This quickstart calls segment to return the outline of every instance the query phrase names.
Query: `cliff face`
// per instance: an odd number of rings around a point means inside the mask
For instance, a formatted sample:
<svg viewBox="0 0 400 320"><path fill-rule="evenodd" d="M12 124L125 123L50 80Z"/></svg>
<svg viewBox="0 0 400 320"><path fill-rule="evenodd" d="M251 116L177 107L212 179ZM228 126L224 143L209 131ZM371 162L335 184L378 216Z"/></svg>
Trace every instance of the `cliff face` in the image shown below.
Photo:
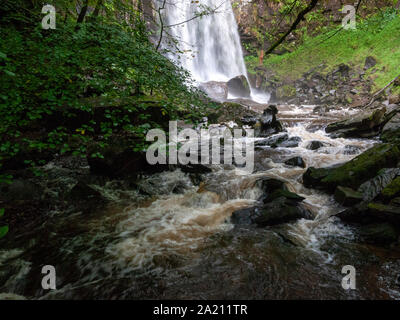
<svg viewBox="0 0 400 320"><path fill-rule="evenodd" d="M246 55L255 53L261 48L266 49L283 33L287 31L299 12L306 6L307 2L300 0L281 0L277 1L257 0L232 0L232 4L238 24L239 30ZM278 49L276 53L283 53L292 50L297 44L301 43L303 35L306 33L312 36L318 35L325 27L335 26L340 24L345 15L341 11L344 6L352 3L352 1L344 0L320 0L316 8L306 16L306 21L303 21L299 26L288 38L286 43ZM364 19L374 13L378 12L381 8L393 6L393 0L376 0L373 4L368 1L363 2L360 7L358 14Z"/></svg>

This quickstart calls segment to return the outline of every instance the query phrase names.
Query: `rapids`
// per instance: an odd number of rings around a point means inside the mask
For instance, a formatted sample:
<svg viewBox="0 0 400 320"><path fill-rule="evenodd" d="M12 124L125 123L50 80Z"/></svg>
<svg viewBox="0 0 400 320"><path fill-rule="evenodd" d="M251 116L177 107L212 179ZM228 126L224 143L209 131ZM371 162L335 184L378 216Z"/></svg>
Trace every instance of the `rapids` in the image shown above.
<svg viewBox="0 0 400 320"><path fill-rule="evenodd" d="M324 298L328 299L383 298L400 298L400 292L396 279L396 271L400 270L399 257L387 250L360 244L354 231L332 216L341 209L330 195L303 187L301 177L305 169L286 166L283 162L289 157L301 156L308 166L326 166L348 161L357 155L346 155L346 145L358 146L357 154L369 148L376 142L372 140L342 139L330 139L321 128L321 119L313 115L311 107L280 107L279 118L286 124L289 135L302 137L299 147L290 149L265 147L256 151L257 170L251 174L245 174L233 166L213 165L212 172L204 176L204 182L195 187L188 175L179 170L143 177L138 184L145 195L123 188L117 181L95 186L110 202L102 209L92 213L73 212L68 214L57 212L39 228L25 231L7 242L0 252L0 292L22 295L28 298L82 299L87 298L121 299L148 298L207 298L211 299L234 298ZM276 177L285 181L289 189L306 198L305 203L315 216L315 220L303 220L274 227L234 226L229 219L233 211L254 206L262 191L254 184L260 177ZM46 292L40 287L42 265L55 265L57 272L57 291ZM357 268L357 290L347 292L341 288L341 267L350 264ZM313 140L323 141L327 146L315 151L307 150L306 145ZM350 111L343 110L332 113L325 121L331 121ZM293 123L292 118L305 119ZM314 130L306 130L308 126L316 126Z"/></svg>

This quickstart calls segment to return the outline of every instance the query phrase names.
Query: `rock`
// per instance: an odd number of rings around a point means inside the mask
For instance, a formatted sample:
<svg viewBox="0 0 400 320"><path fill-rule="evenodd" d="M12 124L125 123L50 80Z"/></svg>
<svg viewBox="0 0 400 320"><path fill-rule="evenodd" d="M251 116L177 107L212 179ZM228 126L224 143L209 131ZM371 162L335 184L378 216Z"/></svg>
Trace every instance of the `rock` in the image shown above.
<svg viewBox="0 0 400 320"><path fill-rule="evenodd" d="M348 162L342 165L333 167L316 169L312 167L307 170L303 176L303 182L306 187L313 188L322 189L330 191L334 191L337 186L349 187L356 190L363 183L377 175L379 171L384 168L395 168L400 158L400 150L396 145L388 144L381 144L370 149Z"/></svg>
<svg viewBox="0 0 400 320"><path fill-rule="evenodd" d="M385 124L385 125L382 130L381 139L382 141L387 142L391 141L400 140L400 112L396 114Z"/></svg>
<svg viewBox="0 0 400 320"><path fill-rule="evenodd" d="M231 222L236 225L250 225L254 223L254 217L259 216L262 209L262 207L257 206L259 207L254 207L242 209L234 212L231 217Z"/></svg>
<svg viewBox="0 0 400 320"><path fill-rule="evenodd" d="M400 207L391 205L387 205L379 203L369 203L368 206L369 214L376 218L380 220L386 221L397 224L397 226L400 222Z"/></svg>
<svg viewBox="0 0 400 320"><path fill-rule="evenodd" d="M389 104L400 104L400 94L391 94L389 97Z"/></svg>
<svg viewBox="0 0 400 320"><path fill-rule="evenodd" d="M120 177L135 176L140 172L155 172L164 170L168 168L168 166L163 167L158 165L152 166L147 162L145 153L134 151L129 142L124 139L114 139L114 143L112 143L103 149L98 147L97 145L90 146L87 158L91 173L109 177ZM97 157L94 158L89 155L91 155L98 152L102 154L103 158Z"/></svg>
<svg viewBox="0 0 400 320"><path fill-rule="evenodd" d="M303 140L299 137L292 137L287 140L282 142L283 143L278 144L278 147L285 148L295 148L299 146L299 143Z"/></svg>
<svg viewBox="0 0 400 320"><path fill-rule="evenodd" d="M371 56L368 56L365 61L364 70L367 70L373 67L377 64L377 62L375 58Z"/></svg>
<svg viewBox="0 0 400 320"><path fill-rule="evenodd" d="M386 112L386 107L382 107L382 108L355 116L346 120L330 124L327 126L326 131L328 133L335 133L335 137L357 137L364 138L373 137L379 134L381 127L384 123L385 118L384 116Z"/></svg>
<svg viewBox="0 0 400 320"><path fill-rule="evenodd" d="M206 93L209 97L215 100L219 101L223 101L227 99L228 97L228 87L227 83L223 82L209 81L211 82L202 83L199 85L199 89Z"/></svg>
<svg viewBox="0 0 400 320"><path fill-rule="evenodd" d="M259 216L254 219L254 221L259 227L263 227L276 225L298 220L303 218L308 219L310 218L310 214L298 204L298 200L294 200L283 196L277 198L273 201L266 204L260 211Z"/></svg>
<svg viewBox="0 0 400 320"><path fill-rule="evenodd" d="M389 169L382 169L376 176L362 184L360 186L358 189L359 192L363 194L363 199L366 201L371 201L375 199L393 180L396 176L400 174L400 168L391 168Z"/></svg>
<svg viewBox="0 0 400 320"><path fill-rule="evenodd" d="M43 193L43 188L36 184L27 180L15 179L9 184L4 183L0 184L0 200L6 201L27 200L25 201L36 200L41 200Z"/></svg>
<svg viewBox="0 0 400 320"><path fill-rule="evenodd" d="M357 146L351 145L346 145L344 149L343 154L348 155L354 155L360 152L361 148Z"/></svg>
<svg viewBox="0 0 400 320"><path fill-rule="evenodd" d="M276 116L278 112L277 107L274 105L269 105L263 112L263 114L260 119L260 126L258 134L255 135L257 136L264 137L269 136L273 134L276 134L283 131L283 127L281 123L276 118Z"/></svg>
<svg viewBox="0 0 400 320"><path fill-rule="evenodd" d="M388 201L392 199L400 196L400 177L398 176L389 184L382 190L382 195L385 200Z"/></svg>
<svg viewBox="0 0 400 320"><path fill-rule="evenodd" d="M100 201L105 201L105 199L100 192L93 187L89 185L82 181L79 181L71 190L69 195L71 199L79 201L79 200L86 201L93 201L91 200Z"/></svg>
<svg viewBox="0 0 400 320"><path fill-rule="evenodd" d="M308 144L307 149L312 150L317 150L324 146L324 144L322 142L318 141L312 141Z"/></svg>
<svg viewBox="0 0 400 320"><path fill-rule="evenodd" d="M373 224L360 227L359 233L363 241L367 243L382 246L388 245L392 243L397 241L398 237L398 234L395 228L391 224L387 223L380 223L378 224Z"/></svg>
<svg viewBox="0 0 400 320"><path fill-rule="evenodd" d="M342 205L347 206L352 206L363 201L363 197L362 193L352 190L354 189L338 186L336 189L334 196L336 201Z"/></svg>
<svg viewBox="0 0 400 320"><path fill-rule="evenodd" d="M279 145L288 140L288 134L284 133L282 134L278 134L263 140L258 140L260 141L255 142L255 146L268 146L274 148L278 147Z"/></svg>
<svg viewBox="0 0 400 320"><path fill-rule="evenodd" d="M306 166L306 165L304 161L301 157L295 157L285 161L285 163L286 165L298 167L305 168Z"/></svg>
<svg viewBox="0 0 400 320"><path fill-rule="evenodd" d="M232 222L238 224L256 224L260 227L270 226L290 222L303 218L308 219L312 219L312 216L310 212L302 207L301 204L304 198L294 193L287 190L284 182L276 179L264 178L257 181L257 184L264 192L263 196L258 200L263 203L263 205L237 211L232 214Z"/></svg>
<svg viewBox="0 0 400 320"><path fill-rule="evenodd" d="M227 85L229 94L231 94L238 97L249 98L251 94L250 86L247 79L244 75L240 75L228 81Z"/></svg>

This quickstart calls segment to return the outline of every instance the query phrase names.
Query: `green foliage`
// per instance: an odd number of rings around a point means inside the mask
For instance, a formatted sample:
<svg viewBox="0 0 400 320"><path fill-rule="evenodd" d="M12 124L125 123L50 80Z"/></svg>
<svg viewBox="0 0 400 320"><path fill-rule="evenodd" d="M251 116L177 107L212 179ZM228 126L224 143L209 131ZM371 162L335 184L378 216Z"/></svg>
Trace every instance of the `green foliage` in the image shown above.
<svg viewBox="0 0 400 320"><path fill-rule="evenodd" d="M378 60L378 64L372 69L367 72L367 77L375 69L377 70L373 75L375 82L375 89L382 88L399 73L400 55L400 46L398 46L400 39L400 13L394 9L388 9L364 20L358 21L356 30L342 30L338 32L338 27L315 37L305 35L302 40L302 44L292 52L281 55L272 55L263 61L268 70L273 70L278 77L285 78L292 80L300 78L305 72L319 65L324 64L328 67L323 72L330 72L341 63L352 64L363 66L367 56L373 56ZM255 57L247 57L246 62L251 73L258 64L258 59Z"/></svg>
<svg viewBox="0 0 400 320"><path fill-rule="evenodd" d="M42 30L38 24L32 29L20 26L15 23L3 28L0 46L0 164L20 157L26 166L33 166L45 164L51 154L63 153L86 156L88 145L95 140L105 146L112 135L130 136L133 142L132 147L140 151L144 146L144 137L149 128L162 126L163 121L184 116L187 119L198 119L204 99L203 95L194 88L187 72L176 66L154 49L147 39L142 22L136 19L134 25L109 18L102 17L77 26L74 20L68 20L64 23L57 23L57 30ZM158 112L148 112L149 104L147 100L154 101L158 108ZM109 11L117 5L112 1L106 1ZM129 98L129 102L106 104L110 101L119 101ZM101 153L92 155L101 158ZM156 113L162 116L153 117Z"/></svg>

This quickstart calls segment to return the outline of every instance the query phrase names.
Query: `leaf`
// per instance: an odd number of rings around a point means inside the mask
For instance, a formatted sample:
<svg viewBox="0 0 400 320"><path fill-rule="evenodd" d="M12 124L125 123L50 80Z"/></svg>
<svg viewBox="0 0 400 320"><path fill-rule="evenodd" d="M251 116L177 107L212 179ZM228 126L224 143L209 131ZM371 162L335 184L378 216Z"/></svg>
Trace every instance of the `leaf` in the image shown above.
<svg viewBox="0 0 400 320"><path fill-rule="evenodd" d="M5 209L4 208L0 208L0 219L3 215L4 217Z"/></svg>
<svg viewBox="0 0 400 320"><path fill-rule="evenodd" d="M9 229L9 227L7 226L2 226L4 227L0 227L0 238L2 238L8 233Z"/></svg>

